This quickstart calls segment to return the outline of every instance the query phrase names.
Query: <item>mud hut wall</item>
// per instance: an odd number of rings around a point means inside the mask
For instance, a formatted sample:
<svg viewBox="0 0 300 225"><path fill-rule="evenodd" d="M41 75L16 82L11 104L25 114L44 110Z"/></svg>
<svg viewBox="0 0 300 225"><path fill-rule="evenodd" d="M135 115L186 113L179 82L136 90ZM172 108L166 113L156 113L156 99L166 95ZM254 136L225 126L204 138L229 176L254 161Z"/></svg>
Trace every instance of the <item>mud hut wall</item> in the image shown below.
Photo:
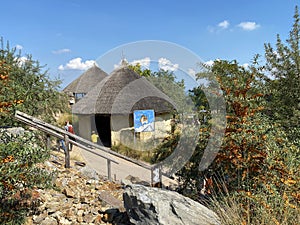
<svg viewBox="0 0 300 225"><path fill-rule="evenodd" d="M90 140L90 138L92 130L92 126L93 122L95 123L92 118L94 116L86 115L78 115L78 131L80 136L85 139Z"/></svg>
<svg viewBox="0 0 300 225"><path fill-rule="evenodd" d="M126 141L132 141L133 131L133 119L132 115L112 115L111 118L111 139L112 145L118 145L122 142L123 144L125 139Z"/></svg>
<svg viewBox="0 0 300 225"><path fill-rule="evenodd" d="M164 113L166 114L161 114L156 116L155 123L155 137L158 139L162 139L168 135L171 130L171 121L173 117L173 115L168 113Z"/></svg>
<svg viewBox="0 0 300 225"><path fill-rule="evenodd" d="M166 114L161 114L156 116L155 121L155 132L142 132L138 134L134 132L133 118L132 115L128 116L120 115L113 115L111 118L111 135L112 145L119 145L120 143L124 144L128 146L139 144L139 142L146 142L152 139L154 139L157 141L164 138L168 135L171 130L171 123L172 115L168 113L164 113Z"/></svg>

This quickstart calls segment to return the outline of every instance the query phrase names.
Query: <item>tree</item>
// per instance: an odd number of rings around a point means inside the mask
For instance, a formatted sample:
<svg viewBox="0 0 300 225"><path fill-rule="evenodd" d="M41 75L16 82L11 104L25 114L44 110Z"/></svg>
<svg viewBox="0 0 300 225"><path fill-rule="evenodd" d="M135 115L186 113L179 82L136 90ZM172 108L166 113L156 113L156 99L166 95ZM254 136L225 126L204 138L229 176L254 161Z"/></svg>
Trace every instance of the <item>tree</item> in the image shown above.
<svg viewBox="0 0 300 225"><path fill-rule="evenodd" d="M269 111L274 119L282 124L286 131L289 135L289 139L295 142L300 146L300 72L300 50L299 46L300 40L300 20L297 5L295 10L293 27L285 44L281 40L278 33L277 38L276 49L273 48L270 43L265 44L265 56L266 62L265 69L272 78L266 78L268 87L270 92L269 105Z"/></svg>
<svg viewBox="0 0 300 225"><path fill-rule="evenodd" d="M0 224L23 224L25 217L30 211L38 206L38 192L34 189L50 187L51 181L51 176L36 165L49 157L49 150L42 144L38 133L30 132L20 136L15 136L4 129L0 129ZM3 39L1 39L0 57L0 122L1 126L15 126L19 124L14 120L14 114L15 110L19 110L47 121L54 122L56 113L65 111L66 100L64 95L57 90L61 81L55 80L53 81L48 78L47 71L43 72L41 67L38 61L34 61L29 54L25 59L21 57L21 52L17 54L15 48L10 49L9 44L4 48L3 43Z"/></svg>
<svg viewBox="0 0 300 225"><path fill-rule="evenodd" d="M58 80L51 80L48 76L47 71L42 71L43 67L40 66L38 61L34 61L31 55L29 55L25 58L21 56L21 52L17 53L15 48L10 49L9 44L4 48L3 39L1 39L0 58L0 124L7 126L12 126L18 123L13 119L14 111L19 110L34 116L36 116L48 122L55 122L55 115L59 112L66 111L66 96L58 91L59 85L62 82Z"/></svg>
<svg viewBox="0 0 300 225"><path fill-rule="evenodd" d="M190 110L191 112L191 107L188 96L185 92L185 87L184 80L178 81L176 80L176 76L173 71L168 71L161 69L157 71L152 71L149 69L142 69L141 65L139 64L135 64L137 65L129 65L129 67L139 74L143 77L144 77L157 88L165 94L176 104L178 114L179 113L186 112Z"/></svg>
<svg viewBox="0 0 300 225"><path fill-rule="evenodd" d="M140 75L144 77L150 77L151 75L151 70L149 69L145 69L147 68L143 69L142 66L138 63L134 65L129 64L131 65L128 65L129 68L133 70Z"/></svg>
<svg viewBox="0 0 300 225"><path fill-rule="evenodd" d="M223 91L226 104L226 115L227 121L224 139L220 150L210 168L216 174L218 179L222 181L219 185L226 184L229 194L237 196L242 207L241 213L249 224L253 222L251 218L254 214L263 210L272 212L268 215L277 222L286 220L296 216L298 212L299 197L297 194L299 179L299 149L285 139L285 132L264 113L266 103L261 72L259 67L254 64L247 68L238 65L236 61L229 62L224 60L217 60L208 70L198 74L199 78L207 77L210 79L213 75L220 85L221 90ZM203 145L200 145L191 162L187 165L183 174L183 179L187 181L191 180L195 183L203 173L196 173L196 167L199 163L202 156ZM207 128L210 128L208 123L206 129L202 128L200 137L204 135L204 139L198 144L203 144L207 138ZM289 215L275 217L271 215L278 215L282 208L291 210ZM221 193L216 184L217 193ZM199 190L195 196L199 195ZM280 204L279 208L275 204ZM268 193L267 198L265 193Z"/></svg>

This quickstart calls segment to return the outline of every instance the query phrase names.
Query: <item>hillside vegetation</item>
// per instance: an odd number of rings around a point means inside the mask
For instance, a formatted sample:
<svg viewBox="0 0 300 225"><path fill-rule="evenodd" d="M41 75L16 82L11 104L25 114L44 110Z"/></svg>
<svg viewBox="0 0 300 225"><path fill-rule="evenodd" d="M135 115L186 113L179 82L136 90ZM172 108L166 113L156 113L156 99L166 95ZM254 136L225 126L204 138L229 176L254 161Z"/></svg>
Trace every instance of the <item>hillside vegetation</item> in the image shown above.
<svg viewBox="0 0 300 225"><path fill-rule="evenodd" d="M178 191L198 201L203 201L203 178L208 178L211 183L205 190L205 204L218 213L222 220L222 224L264 224L297 225L300 220L300 110L300 20L297 6L294 15L294 23L287 40L283 42L278 34L275 47L268 43L265 44L264 64L260 64L261 56L254 56L252 64L246 67L239 65L238 61L216 60L212 66L202 65L202 69L197 74L198 79L206 78L209 82L206 86L199 86L189 92L198 110L198 117L201 122L197 146L189 162L176 174L180 181ZM41 134L30 133L18 138L1 130L0 145L0 224L22 224L26 215L35 208L35 189L51 187L51 174L39 169L37 165L49 158L50 154L44 144ZM59 81L51 81L40 65L29 56L25 62L21 61L20 55L8 46L4 47L3 42L0 51L0 124L5 127L20 125L13 119L15 109L54 123L56 114L64 112L65 96L58 91ZM218 122L212 119L212 113L204 90L208 90L216 105L220 95L224 97L226 108L226 127L223 140L215 159L207 170L199 170L199 165L212 132L212 126L218 127ZM155 163L164 159L174 151L181 134L179 127L179 132L175 132L163 141L153 152L153 158L146 159ZM185 148L189 148L189 143L185 143Z"/></svg>

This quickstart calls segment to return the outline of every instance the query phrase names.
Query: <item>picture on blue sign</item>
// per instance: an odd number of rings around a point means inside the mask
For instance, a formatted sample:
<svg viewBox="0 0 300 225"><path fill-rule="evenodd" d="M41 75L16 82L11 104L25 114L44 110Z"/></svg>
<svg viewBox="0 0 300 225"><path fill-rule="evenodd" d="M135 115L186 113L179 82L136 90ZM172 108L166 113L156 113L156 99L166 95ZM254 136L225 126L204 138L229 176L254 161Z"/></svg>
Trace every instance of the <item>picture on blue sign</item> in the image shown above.
<svg viewBox="0 0 300 225"><path fill-rule="evenodd" d="M154 110L135 110L134 113L134 126L135 132L151 132L155 130L154 126L155 118Z"/></svg>

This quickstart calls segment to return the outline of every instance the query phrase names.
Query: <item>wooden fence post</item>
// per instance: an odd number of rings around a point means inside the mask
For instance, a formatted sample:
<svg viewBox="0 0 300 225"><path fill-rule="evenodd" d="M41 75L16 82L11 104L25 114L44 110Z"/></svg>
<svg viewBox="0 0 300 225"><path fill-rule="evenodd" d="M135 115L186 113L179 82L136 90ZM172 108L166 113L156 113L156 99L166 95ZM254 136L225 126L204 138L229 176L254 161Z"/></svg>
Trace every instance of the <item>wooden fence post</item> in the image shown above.
<svg viewBox="0 0 300 225"><path fill-rule="evenodd" d="M108 177L109 181L112 181L111 174L111 160L109 159L107 159L107 167Z"/></svg>
<svg viewBox="0 0 300 225"><path fill-rule="evenodd" d="M47 142L47 149L50 149L51 147L51 142L50 135L48 134L46 134Z"/></svg>
<svg viewBox="0 0 300 225"><path fill-rule="evenodd" d="M64 136L65 148L65 168L70 168L70 160L69 145L69 137L66 133Z"/></svg>

